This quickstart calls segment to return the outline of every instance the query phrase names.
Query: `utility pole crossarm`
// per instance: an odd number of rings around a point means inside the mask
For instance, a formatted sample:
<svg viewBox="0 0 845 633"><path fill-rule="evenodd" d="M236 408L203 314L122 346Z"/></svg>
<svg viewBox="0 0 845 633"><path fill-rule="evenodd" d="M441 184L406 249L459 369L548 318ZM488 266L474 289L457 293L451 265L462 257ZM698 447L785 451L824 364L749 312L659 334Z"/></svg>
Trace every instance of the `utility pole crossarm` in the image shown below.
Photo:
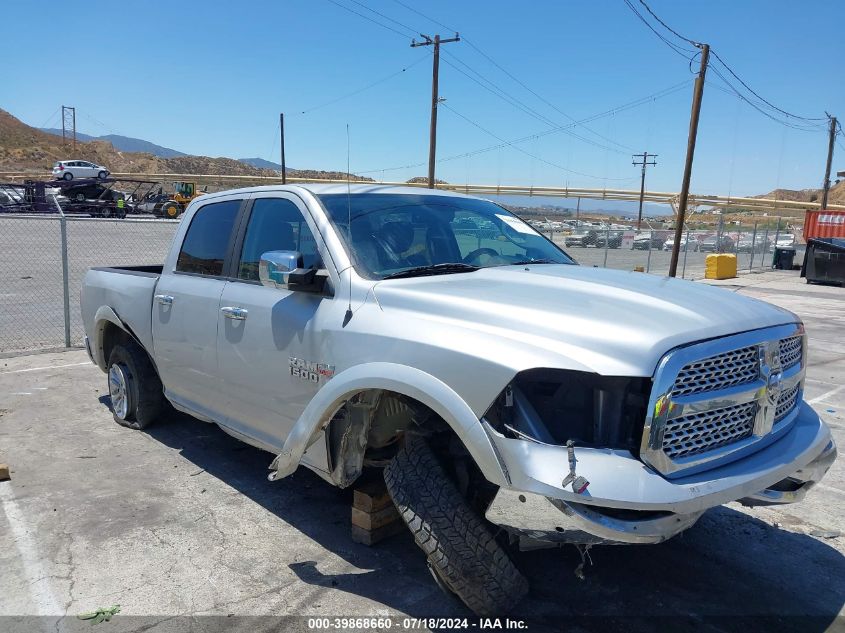
<svg viewBox="0 0 845 633"><path fill-rule="evenodd" d="M440 45L446 43L457 42L461 40L457 32L453 38L445 39L441 39L439 34L432 38L425 34L421 34L425 41L419 42L412 40L410 47L433 46L432 102L431 107L429 149L428 182L428 188L435 188L436 131L437 123L437 114L439 99L439 61Z"/></svg>

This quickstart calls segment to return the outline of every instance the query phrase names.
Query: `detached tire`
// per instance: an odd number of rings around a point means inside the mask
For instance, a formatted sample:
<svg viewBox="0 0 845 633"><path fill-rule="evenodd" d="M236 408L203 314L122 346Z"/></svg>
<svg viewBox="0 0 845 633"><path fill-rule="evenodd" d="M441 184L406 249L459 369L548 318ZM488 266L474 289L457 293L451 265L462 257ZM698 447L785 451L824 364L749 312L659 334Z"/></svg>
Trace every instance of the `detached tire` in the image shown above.
<svg viewBox="0 0 845 633"><path fill-rule="evenodd" d="M146 352L133 342L125 342L115 346L111 352L108 363L108 384L113 416L118 424L136 430L144 429L154 421L162 411L164 401L162 384Z"/></svg>
<svg viewBox="0 0 845 633"><path fill-rule="evenodd" d="M405 446L385 469L384 476L388 491L400 514L414 536L416 543L426 554L429 566L437 581L456 595L477 615L490 616L507 612L523 598L528 590L528 582L516 568L479 518L467 504L446 474L424 439L418 436L406 436Z"/></svg>

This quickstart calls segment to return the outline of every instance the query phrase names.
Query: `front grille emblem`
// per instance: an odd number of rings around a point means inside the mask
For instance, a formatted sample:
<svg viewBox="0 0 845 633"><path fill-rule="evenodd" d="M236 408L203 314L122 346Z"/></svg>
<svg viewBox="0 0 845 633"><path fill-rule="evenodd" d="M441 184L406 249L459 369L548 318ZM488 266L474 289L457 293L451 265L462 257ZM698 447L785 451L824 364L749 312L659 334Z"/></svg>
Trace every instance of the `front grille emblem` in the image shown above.
<svg viewBox="0 0 845 633"><path fill-rule="evenodd" d="M759 419L755 429L755 435L761 436L767 434L772 430L775 420L776 408L783 391L783 368L781 363L779 341L770 341L759 346L760 358L760 373L765 382L766 398L759 414Z"/></svg>

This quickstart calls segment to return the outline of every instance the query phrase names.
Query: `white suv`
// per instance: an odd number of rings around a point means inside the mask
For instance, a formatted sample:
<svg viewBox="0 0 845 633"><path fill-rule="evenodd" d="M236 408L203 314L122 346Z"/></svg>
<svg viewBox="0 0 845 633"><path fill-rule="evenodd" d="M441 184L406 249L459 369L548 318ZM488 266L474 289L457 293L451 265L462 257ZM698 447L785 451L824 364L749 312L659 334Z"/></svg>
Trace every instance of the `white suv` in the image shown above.
<svg viewBox="0 0 845 633"><path fill-rule="evenodd" d="M111 172L104 167L87 161L77 160L60 161L55 164L51 174L57 179L71 180L75 178L98 178L102 180L106 179Z"/></svg>

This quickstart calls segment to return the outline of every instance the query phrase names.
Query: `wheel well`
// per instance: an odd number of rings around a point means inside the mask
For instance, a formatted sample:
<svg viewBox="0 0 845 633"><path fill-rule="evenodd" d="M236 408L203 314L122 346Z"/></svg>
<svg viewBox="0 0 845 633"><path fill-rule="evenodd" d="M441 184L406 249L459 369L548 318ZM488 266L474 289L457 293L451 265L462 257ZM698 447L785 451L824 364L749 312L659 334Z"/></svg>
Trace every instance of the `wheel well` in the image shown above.
<svg viewBox="0 0 845 633"><path fill-rule="evenodd" d="M103 328L101 347L103 351L103 361L107 364L111 353L115 346L123 343L127 341L133 341L132 337L124 330L111 322L106 322Z"/></svg>
<svg viewBox="0 0 845 633"><path fill-rule="evenodd" d="M433 452L451 472L455 472L454 463L458 460L468 462L467 468L459 469L475 471L480 476L480 471L461 440L449 424L428 406L415 399L400 393L387 390L369 389L354 394L340 406L326 429L330 466L333 481L340 487L348 487L358 478L366 467L383 468L390 462L403 445L404 437L408 432L426 437Z"/></svg>

